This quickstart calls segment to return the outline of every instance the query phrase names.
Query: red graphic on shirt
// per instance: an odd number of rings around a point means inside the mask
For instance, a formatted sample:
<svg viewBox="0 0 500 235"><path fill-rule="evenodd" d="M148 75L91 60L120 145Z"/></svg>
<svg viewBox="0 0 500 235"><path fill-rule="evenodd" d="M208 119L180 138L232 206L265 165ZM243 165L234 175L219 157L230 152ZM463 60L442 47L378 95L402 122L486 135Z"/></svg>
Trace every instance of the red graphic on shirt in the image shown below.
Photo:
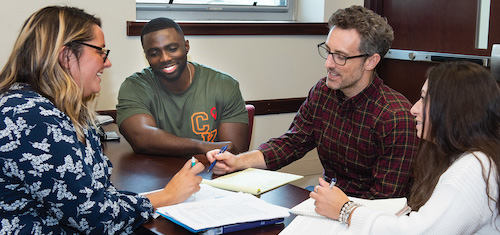
<svg viewBox="0 0 500 235"><path fill-rule="evenodd" d="M194 133L201 136L203 141L205 141L214 142L216 138L217 134L217 129L210 131L210 125L207 123L208 119L208 115L204 112L195 112L191 117L192 129Z"/></svg>
<svg viewBox="0 0 500 235"><path fill-rule="evenodd" d="M217 118L217 116L216 107L212 107L210 111L211 114L215 121Z"/></svg>

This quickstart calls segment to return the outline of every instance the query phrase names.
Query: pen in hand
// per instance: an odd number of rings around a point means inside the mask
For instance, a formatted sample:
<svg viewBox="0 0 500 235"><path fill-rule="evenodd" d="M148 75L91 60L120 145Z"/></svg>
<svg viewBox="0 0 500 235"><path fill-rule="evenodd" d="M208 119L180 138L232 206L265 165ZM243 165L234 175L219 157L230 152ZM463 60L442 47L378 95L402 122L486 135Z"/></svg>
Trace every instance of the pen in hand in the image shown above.
<svg viewBox="0 0 500 235"><path fill-rule="evenodd" d="M207 171L208 172L210 172L215 165L217 161L215 158L214 160L210 166L209 167ZM220 150L219 154L224 153L226 150L228 146L229 145L224 145L226 146L223 146Z"/></svg>
<svg viewBox="0 0 500 235"><path fill-rule="evenodd" d="M333 188L333 187L336 183L337 179L336 178L332 178L329 188Z"/></svg>
<svg viewBox="0 0 500 235"><path fill-rule="evenodd" d="M193 168L196 164L196 159L193 155L191 158L191 168ZM193 196L195 196L195 193L193 193Z"/></svg>
<svg viewBox="0 0 500 235"><path fill-rule="evenodd" d="M196 160L194 156L192 156L191 161L191 168L195 166L196 162Z"/></svg>

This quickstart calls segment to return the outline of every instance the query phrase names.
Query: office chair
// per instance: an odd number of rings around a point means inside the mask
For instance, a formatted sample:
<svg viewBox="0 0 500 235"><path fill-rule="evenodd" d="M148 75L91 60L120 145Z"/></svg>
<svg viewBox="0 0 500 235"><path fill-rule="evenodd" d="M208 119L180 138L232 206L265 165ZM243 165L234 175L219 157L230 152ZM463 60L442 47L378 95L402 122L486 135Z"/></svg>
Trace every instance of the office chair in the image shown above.
<svg viewBox="0 0 500 235"><path fill-rule="evenodd" d="M246 104L246 108L248 113L248 121L249 119L248 126L249 130L248 131L249 136L248 141L248 146L250 147L251 140L253 128L253 121L255 113L255 108L254 106L250 104Z"/></svg>

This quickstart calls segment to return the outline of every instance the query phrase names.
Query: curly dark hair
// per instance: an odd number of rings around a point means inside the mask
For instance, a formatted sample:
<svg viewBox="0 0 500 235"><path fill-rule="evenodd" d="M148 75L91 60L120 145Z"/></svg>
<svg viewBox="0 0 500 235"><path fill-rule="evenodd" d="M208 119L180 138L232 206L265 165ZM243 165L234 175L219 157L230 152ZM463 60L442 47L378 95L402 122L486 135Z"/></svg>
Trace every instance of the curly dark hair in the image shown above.
<svg viewBox="0 0 500 235"><path fill-rule="evenodd" d="M355 5L348 8L337 10L330 18L328 23L330 30L334 27L338 27L342 29L355 29L360 35L361 42L358 49L361 53L365 53L371 55L377 53L383 58L390 48L394 37L394 33L392 27L388 24L387 19L364 7Z"/></svg>

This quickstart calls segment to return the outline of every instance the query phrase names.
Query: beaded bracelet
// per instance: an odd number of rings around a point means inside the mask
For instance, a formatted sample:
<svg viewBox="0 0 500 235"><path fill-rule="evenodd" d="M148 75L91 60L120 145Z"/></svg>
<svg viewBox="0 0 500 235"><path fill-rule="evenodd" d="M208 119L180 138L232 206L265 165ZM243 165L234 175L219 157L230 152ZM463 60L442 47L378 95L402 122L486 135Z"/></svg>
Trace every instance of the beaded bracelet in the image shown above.
<svg viewBox="0 0 500 235"><path fill-rule="evenodd" d="M358 207L363 206L362 204L356 202L350 201L348 201L342 206L339 217L339 221L344 224L348 224L348 220L352 211Z"/></svg>
<svg viewBox="0 0 500 235"><path fill-rule="evenodd" d="M349 201L345 203L344 204L341 209L339 217L339 220L342 224L343 223L347 208L350 207L351 204L355 202L352 201Z"/></svg>

